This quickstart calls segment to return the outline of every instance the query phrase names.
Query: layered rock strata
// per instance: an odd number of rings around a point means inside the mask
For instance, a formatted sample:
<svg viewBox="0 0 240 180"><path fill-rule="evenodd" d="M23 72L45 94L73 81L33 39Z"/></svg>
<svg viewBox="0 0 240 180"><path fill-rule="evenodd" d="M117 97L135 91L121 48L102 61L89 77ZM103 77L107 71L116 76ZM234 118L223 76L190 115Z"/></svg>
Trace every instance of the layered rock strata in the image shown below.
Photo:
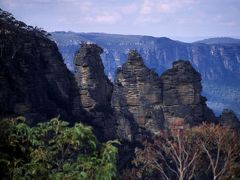
<svg viewBox="0 0 240 180"><path fill-rule="evenodd" d="M221 117L217 119L211 110L206 106L206 98L201 96L201 76L192 66L189 62L181 60L174 62L172 68L164 72L160 77L152 70L146 67L142 58L135 50L129 52L127 61L118 69L114 85L109 80L104 72L104 67L100 56L104 50L95 44L89 43L82 43L80 48L75 57L75 77L66 67L55 43L48 39L48 34L44 31L36 27L34 28L14 19L12 15L0 9L0 118L14 116L22 115L36 123L59 115L64 119L70 121L82 121L93 126L97 135L101 140L112 139L117 136L121 139L130 142L135 141L140 141L146 136L157 134L162 129L180 129L185 127L197 125L203 122L219 122L224 126L236 129L240 128L239 121L232 111L223 111Z"/></svg>
<svg viewBox="0 0 240 180"><path fill-rule="evenodd" d="M163 102L162 104L164 113L165 121L166 122L165 126L171 129L176 128L184 128L184 126L191 126L196 125L204 121L209 122L215 122L215 117L212 111L207 107L206 102L206 98L201 96L202 87L201 84L201 76L192 66L189 61L180 60L175 62L174 61L172 68L164 72L160 77L160 79L163 85L162 87L163 95Z"/></svg>
<svg viewBox="0 0 240 180"><path fill-rule="evenodd" d="M161 105L162 101L162 86L157 74L145 66L143 60L139 54L135 51L130 51L127 62L119 69L118 69L116 77L112 99L112 107L114 108L117 119L118 125L118 133L120 137L130 140L134 139L134 134L141 131L141 129L145 129L153 133L158 133L159 129L163 127L164 121Z"/></svg>
<svg viewBox="0 0 240 180"><path fill-rule="evenodd" d="M81 46L78 52L76 53L74 61L75 63L75 78L78 85L81 103L83 107L88 113L90 117L89 117L87 122L91 124L95 129L97 134L99 134L99 137L103 137L108 139L114 137L115 131L115 121L112 116L111 99L113 85L104 73L104 67L100 56L103 51L100 47L95 44L90 43L82 42Z"/></svg>
<svg viewBox="0 0 240 180"><path fill-rule="evenodd" d="M39 29L27 26L22 22L16 20L8 13L1 10L0 15L0 87L0 116L2 117L23 115L29 120L34 120L34 123L45 120L59 115L66 120L78 120L83 114L83 110L77 97L79 96L76 83L72 74L66 67L55 43L47 38L46 32Z"/></svg>
<svg viewBox="0 0 240 180"><path fill-rule="evenodd" d="M112 106L114 110L118 125L117 130L119 136L124 139L133 140L138 135L146 131L152 134L157 134L162 129L169 129L171 130L180 129L191 126L197 125L203 122L216 122L216 119L213 113L207 106L205 102L207 99L201 96L201 75L191 66L190 62L181 60L174 62L172 68L164 72L160 77L154 72L146 67L140 55L135 51L130 51L126 62L117 72L112 99Z"/></svg>
<svg viewBox="0 0 240 180"><path fill-rule="evenodd" d="M240 122L236 115L233 111L228 109L224 109L222 113L219 118L219 121L222 126L230 128L238 131L239 133L240 131Z"/></svg>
<svg viewBox="0 0 240 180"><path fill-rule="evenodd" d="M104 51L100 47L95 44L87 43L83 42L78 52L76 53L74 61L75 63L75 77L78 84L80 95L81 101L84 108L88 111L95 109L103 108L110 105L112 90L112 84L104 73L104 67L100 55Z"/></svg>

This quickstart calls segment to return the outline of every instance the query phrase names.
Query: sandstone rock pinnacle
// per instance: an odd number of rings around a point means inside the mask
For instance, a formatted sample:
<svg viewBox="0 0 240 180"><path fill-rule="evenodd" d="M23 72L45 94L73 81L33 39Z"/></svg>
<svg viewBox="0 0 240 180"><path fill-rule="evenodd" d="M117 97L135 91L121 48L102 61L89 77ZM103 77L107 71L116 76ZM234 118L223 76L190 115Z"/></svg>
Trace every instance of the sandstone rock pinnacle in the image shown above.
<svg viewBox="0 0 240 180"><path fill-rule="evenodd" d="M117 72L112 99L112 107L114 108L118 123L118 133L120 137L132 140L137 133L143 129L152 133L157 133L164 123L163 122L163 115L161 106L162 100L161 82L160 82L157 74L149 69L145 66L141 57L136 51L130 51L128 55L128 59L126 62Z"/></svg>

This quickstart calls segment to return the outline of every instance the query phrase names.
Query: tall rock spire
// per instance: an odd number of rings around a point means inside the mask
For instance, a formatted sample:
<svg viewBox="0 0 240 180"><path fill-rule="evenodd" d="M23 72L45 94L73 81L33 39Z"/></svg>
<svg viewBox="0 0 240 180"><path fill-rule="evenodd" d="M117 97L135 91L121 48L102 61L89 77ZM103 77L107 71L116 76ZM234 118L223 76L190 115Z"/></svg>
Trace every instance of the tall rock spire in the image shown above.
<svg viewBox="0 0 240 180"><path fill-rule="evenodd" d="M85 121L94 127L94 131L101 140L111 139L115 137L116 133L115 128L115 123L116 121L112 115L111 101L112 89L113 89L112 84L104 73L104 67L100 55L104 50L95 44L83 42L78 52L76 53L74 61L75 61L75 78L79 88L80 100L84 109L88 112L89 118Z"/></svg>
<svg viewBox="0 0 240 180"><path fill-rule="evenodd" d="M167 124L165 125L171 128L178 128L174 126L182 126L187 125L191 126L196 125L204 121L211 122L215 122L215 117L213 113L207 106L205 102L206 98L202 97L201 94L202 87L201 84L201 76L192 66L189 61L180 60L173 63L173 67L162 74L160 78L163 84L163 104L164 116Z"/></svg>
<svg viewBox="0 0 240 180"><path fill-rule="evenodd" d="M161 84L157 74L149 69L144 65L142 57L134 50L129 52L127 61L117 72L112 99L112 107L114 108L118 123L118 135L123 138L130 140L133 140L138 133L143 129L151 133L157 133L164 123L163 122L163 116L161 106L161 99L162 95L161 88Z"/></svg>
<svg viewBox="0 0 240 180"><path fill-rule="evenodd" d="M100 55L104 51L100 47L95 44L83 42L79 50L75 56L75 77L79 87L80 91L81 101L83 106L85 110L90 111L97 108L102 108L106 106L110 106L111 97L112 91L112 84L104 73L104 67Z"/></svg>

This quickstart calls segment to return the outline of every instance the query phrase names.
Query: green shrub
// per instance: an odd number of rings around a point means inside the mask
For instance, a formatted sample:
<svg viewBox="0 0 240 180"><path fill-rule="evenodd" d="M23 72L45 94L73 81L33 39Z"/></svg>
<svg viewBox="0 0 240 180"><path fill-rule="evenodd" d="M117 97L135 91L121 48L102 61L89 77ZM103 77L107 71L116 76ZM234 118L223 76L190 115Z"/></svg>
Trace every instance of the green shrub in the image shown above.
<svg viewBox="0 0 240 180"><path fill-rule="evenodd" d="M6 179L64 179L93 179L106 180L116 178L116 156L119 150L113 145L120 143L116 140L103 143L99 143L93 133L91 128L80 123L76 123L73 127L69 127L68 123L55 118L48 122L38 124L34 127L29 127L25 122L24 118L17 118L15 119L1 120L0 125L2 130L0 134L2 138L0 148L0 165Z"/></svg>

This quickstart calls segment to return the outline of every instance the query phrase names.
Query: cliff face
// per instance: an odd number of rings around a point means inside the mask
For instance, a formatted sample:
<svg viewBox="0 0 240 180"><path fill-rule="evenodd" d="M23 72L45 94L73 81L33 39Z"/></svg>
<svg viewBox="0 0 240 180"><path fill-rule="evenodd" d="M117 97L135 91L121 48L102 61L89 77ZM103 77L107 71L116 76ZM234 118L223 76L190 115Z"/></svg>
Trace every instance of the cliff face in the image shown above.
<svg viewBox="0 0 240 180"><path fill-rule="evenodd" d="M48 39L46 32L40 29L27 26L23 23L14 19L11 15L0 10L0 113L0 118L8 116L23 115L28 119L32 119L34 123L45 120L60 115L63 119L72 121L81 120L93 126L98 137L103 140L118 137L124 140L133 141L141 140L146 135L158 133L160 129L167 129L184 128L184 126L194 126L204 121L209 122L216 122L217 120L211 110L207 107L205 98L201 96L201 76L192 66L189 62L180 60L173 63L173 67L163 73L160 77L152 70L145 66L143 59L135 50L129 52L127 61L118 69L114 85L112 84L104 73L104 67L100 56L104 50L95 44L89 43L82 43L81 47L75 57L75 77L66 67L55 43ZM238 127L239 123L235 115L231 113L224 112L218 120L223 124L233 124L229 127Z"/></svg>
<svg viewBox="0 0 240 180"><path fill-rule="evenodd" d="M110 79L114 80L116 69L121 66L127 60L127 51L130 49L136 49L142 56L147 67L152 68L159 74L170 68L173 62L179 59L189 60L193 66L202 76L203 93L207 98L209 107L214 110L214 112L220 115L223 108L229 108L234 110L240 118L240 98L238 98L240 93L240 43L230 44L219 42L213 44L195 43L184 43L179 41L175 41L167 38L161 38L146 36L124 35L117 35L98 33L84 33L62 32L54 32L52 37L57 43L60 50L64 57L66 63L70 69L73 69L73 65L72 61L75 51L79 48L78 43L82 41L91 41L101 46L104 50L102 56L105 72L109 77Z"/></svg>
<svg viewBox="0 0 240 180"><path fill-rule="evenodd" d="M117 72L112 99L112 107L114 108L117 119L118 125L118 135L123 138L130 140L135 139L134 134L135 135L141 131L141 128L145 129L154 134L158 132L163 126L164 122L162 110L161 106L162 100L161 82L160 82L156 73L147 68L144 64L143 60L139 54L135 51L131 51L128 56L128 60Z"/></svg>
<svg viewBox="0 0 240 180"><path fill-rule="evenodd" d="M190 126L196 125L204 121L209 122L215 122L215 117L213 113L207 106L205 102L207 100L201 96L201 92L202 88L201 83L201 76L192 66L188 61L179 60L173 63L173 67L162 74L160 78L162 82L163 86L163 109L167 127L174 128L175 126L192 125Z"/></svg>
<svg viewBox="0 0 240 180"><path fill-rule="evenodd" d="M216 122L216 119L212 111L207 107L205 98L201 96L201 76L192 66L189 61L182 61L182 60L174 62L172 68L164 72L160 77L154 72L146 67L140 55L135 51L131 51L128 56L128 60L124 63L122 67L118 69L115 81L113 94L112 97L112 104L118 124L118 134L122 139L134 140L135 136L142 133L144 130L152 134L158 133L160 129L166 128L171 130L197 125L203 122Z"/></svg>
<svg viewBox="0 0 240 180"><path fill-rule="evenodd" d="M93 126L97 138L103 141L117 138L121 139L122 144L119 150L119 169L128 164L133 157L135 147L143 142L144 138L151 138L152 135L159 133L159 130L172 130L181 129L185 127L197 125L203 122L218 122L222 125L239 130L240 123L235 114L231 111L224 110L222 114L218 120L207 106L205 98L201 96L201 76L193 67L190 62L180 60L173 63L172 68L166 71L159 77L157 73L150 69L144 64L144 60L135 50L129 52L127 60L117 71L114 86L104 73L104 67L100 56L104 50L95 44L89 43L82 43L78 52L76 53L74 61L75 65L75 76L67 69L55 43L49 39L44 31L27 26L23 23L15 20L7 13L3 14L0 8L0 118L18 115L22 115L35 123L48 120L59 115L65 120L72 121L81 121Z"/></svg>
<svg viewBox="0 0 240 180"><path fill-rule="evenodd" d="M78 85L81 103L83 107L88 113L89 117L87 122L91 124L95 129L97 134L99 134L99 137L103 137L108 139L114 137L116 133L115 132L115 121L112 115L111 98L113 86L112 84L104 73L104 67L100 55L104 51L100 47L95 44L87 43L82 43L80 48L78 52L76 53L74 61L75 63L75 78Z"/></svg>
<svg viewBox="0 0 240 180"><path fill-rule="evenodd" d="M0 11L0 18L0 71L0 112L1 116L16 115L23 115L27 117L27 119L34 119L35 122L45 120L59 115L67 120L71 120L79 118L83 111L78 100L78 94L77 87L72 74L66 67L56 45L53 41L49 40L42 30L33 28L25 25L25 24L12 18L11 15L6 12Z"/></svg>
<svg viewBox="0 0 240 180"><path fill-rule="evenodd" d="M205 42L187 43L176 41L163 37L140 36L134 35L120 35L97 33L84 33L62 32L55 32L53 35L53 39L57 41L59 47L68 64L72 61L73 54L69 51L73 49L78 50L77 43L83 41L90 41L98 44L104 48L103 59L103 63L106 69L107 74L114 78L115 70L124 63L126 62L127 56L126 51L129 49L136 49L142 56L146 65L150 68L155 68L157 73L161 73L165 70L171 68L171 64L178 59L184 59L189 60L196 70L201 73L203 80L211 80L223 82L227 80L235 81L239 82L240 66L239 60L240 54L240 43L229 44L223 43L205 44ZM69 67L73 68L73 63ZM229 77L225 77L227 73Z"/></svg>
<svg viewBox="0 0 240 180"><path fill-rule="evenodd" d="M83 107L87 110L90 111L94 109L103 108L110 105L112 90L112 84L104 73L104 67L100 55L104 51L99 47L97 45L93 44L82 43L81 47L75 56L75 77L79 87L80 96Z"/></svg>
<svg viewBox="0 0 240 180"><path fill-rule="evenodd" d="M230 128L238 131L239 133L240 131L240 122L236 115L233 111L226 109L225 108L220 116L219 121L222 126Z"/></svg>

